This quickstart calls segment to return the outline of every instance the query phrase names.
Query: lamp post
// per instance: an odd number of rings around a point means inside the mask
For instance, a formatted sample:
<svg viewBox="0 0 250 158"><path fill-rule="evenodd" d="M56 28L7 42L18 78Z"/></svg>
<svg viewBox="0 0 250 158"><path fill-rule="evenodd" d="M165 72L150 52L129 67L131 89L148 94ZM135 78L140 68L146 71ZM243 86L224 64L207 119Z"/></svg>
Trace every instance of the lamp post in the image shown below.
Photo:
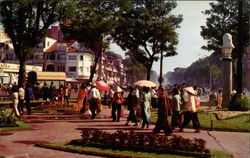
<svg viewBox="0 0 250 158"><path fill-rule="evenodd" d="M161 50L160 64L160 77L158 78L159 86L162 86L163 80L162 74L162 70L163 64L162 66L163 62L163 53Z"/></svg>
<svg viewBox="0 0 250 158"><path fill-rule="evenodd" d="M223 59L222 57L223 67L223 95L222 104L223 108L227 107L231 99L232 87L232 60L231 55L233 48L235 48L232 42L232 36L228 33L227 33L223 35L223 41L222 52L224 55Z"/></svg>

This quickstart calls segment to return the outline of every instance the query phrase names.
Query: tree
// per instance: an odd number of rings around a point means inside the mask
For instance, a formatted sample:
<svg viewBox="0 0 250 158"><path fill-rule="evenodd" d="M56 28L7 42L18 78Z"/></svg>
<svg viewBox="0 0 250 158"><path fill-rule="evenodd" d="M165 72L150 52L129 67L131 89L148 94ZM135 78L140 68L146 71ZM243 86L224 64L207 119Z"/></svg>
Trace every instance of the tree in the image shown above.
<svg viewBox="0 0 250 158"><path fill-rule="evenodd" d="M78 0L76 1L78 8L72 11L74 13L69 16L64 17L60 24L63 33L65 38L69 40L70 39L76 40L85 44L85 46L89 48L93 51L94 55L94 64L91 68L91 74L89 80L90 83L95 75L97 65L105 50L108 46L109 42L108 34L109 35L116 25L114 13L116 8L116 1L106 0L101 1L99 0Z"/></svg>
<svg viewBox="0 0 250 158"><path fill-rule="evenodd" d="M142 64L135 58L134 54L130 52L126 52L126 54L127 58L123 60L123 64L125 65L126 69L127 78L129 83L132 84L137 81L140 80L145 79L146 77L146 69L143 64Z"/></svg>
<svg viewBox="0 0 250 158"><path fill-rule="evenodd" d="M250 5L249 1L237 0L217 0L217 3L210 3L211 9L202 13L209 16L207 19L206 26L201 26L202 31L201 32L201 36L207 41L207 45L201 47L206 50L212 51L217 54L222 53L220 48L223 44L222 40L222 36L226 33L230 33L232 35L233 41L235 48L232 53L233 59L237 59L238 63L237 64L237 91L241 93L242 91L242 60L243 46L249 42L249 19Z"/></svg>
<svg viewBox="0 0 250 158"><path fill-rule="evenodd" d="M130 50L134 54L136 54L142 50L142 51L146 52L146 55L142 56L139 62L143 63L147 70L147 79L150 80L150 74L153 62L159 60L159 55L163 52L165 57L175 55L177 54L175 45L176 46L178 42L177 38L177 34L175 31L179 26L180 22L182 21L182 17L180 15L178 16L170 15L171 10L176 7L176 2L163 0L158 1L154 0L128 0L125 6L121 8L118 21L119 25L118 26L113 33L112 36L117 44L124 50Z"/></svg>
<svg viewBox="0 0 250 158"><path fill-rule="evenodd" d="M45 35L50 25L54 23L58 20L58 15L56 9L59 4L60 0L20 0L16 1L2 1L0 4L0 21L6 33L12 41L15 53L19 60L20 65L19 72L18 85L24 85L26 78L26 67L25 69L27 59L30 58L33 52L33 48L38 44L39 44L41 40Z"/></svg>

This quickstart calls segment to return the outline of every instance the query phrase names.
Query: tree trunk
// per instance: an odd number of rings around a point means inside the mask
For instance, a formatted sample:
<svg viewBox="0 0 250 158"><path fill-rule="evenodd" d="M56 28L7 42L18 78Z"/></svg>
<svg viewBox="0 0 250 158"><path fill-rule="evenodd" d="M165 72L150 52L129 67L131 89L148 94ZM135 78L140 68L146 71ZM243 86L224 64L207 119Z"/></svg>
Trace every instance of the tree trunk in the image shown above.
<svg viewBox="0 0 250 158"><path fill-rule="evenodd" d="M26 61L24 60L20 60L19 58L19 63L20 61L19 66L19 71L18 84L19 88L20 86L24 87L26 79Z"/></svg>
<svg viewBox="0 0 250 158"><path fill-rule="evenodd" d="M95 55L95 59L94 64L91 68L91 73L89 79L88 83L89 82L92 82L95 74L96 72L96 68L99 60L102 55L102 53L99 54L98 53L96 57Z"/></svg>
<svg viewBox="0 0 250 158"><path fill-rule="evenodd" d="M151 73L150 75L153 63L153 61L150 61L149 65L146 67L147 71L147 76L146 80L150 80L150 77Z"/></svg>
<svg viewBox="0 0 250 158"><path fill-rule="evenodd" d="M242 29L243 21L242 16L243 4L242 0L239 0L238 3L239 10L238 25L238 32L237 36L238 42L237 41L238 45L237 59L237 91L238 93L242 93L243 86L242 83L242 61L243 45L243 27Z"/></svg>

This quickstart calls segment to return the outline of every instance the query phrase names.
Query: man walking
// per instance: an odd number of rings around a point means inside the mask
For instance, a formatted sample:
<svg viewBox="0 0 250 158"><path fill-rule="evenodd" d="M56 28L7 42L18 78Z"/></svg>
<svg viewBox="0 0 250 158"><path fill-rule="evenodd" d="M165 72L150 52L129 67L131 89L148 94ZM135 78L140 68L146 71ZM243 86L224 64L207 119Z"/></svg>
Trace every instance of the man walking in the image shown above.
<svg viewBox="0 0 250 158"><path fill-rule="evenodd" d="M96 115L97 108L99 101L101 101L100 93L98 89L96 88L96 84L94 83L91 84L92 87L89 93L90 106L90 110L92 114L91 119L95 119L95 118L97 114Z"/></svg>

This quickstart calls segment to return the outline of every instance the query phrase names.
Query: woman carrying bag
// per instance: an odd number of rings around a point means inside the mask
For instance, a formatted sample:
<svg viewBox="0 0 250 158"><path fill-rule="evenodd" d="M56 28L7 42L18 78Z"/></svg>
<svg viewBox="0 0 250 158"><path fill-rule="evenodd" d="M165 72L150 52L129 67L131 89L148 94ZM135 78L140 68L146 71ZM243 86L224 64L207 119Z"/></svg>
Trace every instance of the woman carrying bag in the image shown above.
<svg viewBox="0 0 250 158"><path fill-rule="evenodd" d="M168 121L169 111L170 113L171 106L169 98L166 94L165 89L163 87L159 87L158 92L158 118L154 130L153 128L153 133L156 134L160 132L160 130L164 130L164 131L166 135L170 135L173 131L172 132L172 128Z"/></svg>

